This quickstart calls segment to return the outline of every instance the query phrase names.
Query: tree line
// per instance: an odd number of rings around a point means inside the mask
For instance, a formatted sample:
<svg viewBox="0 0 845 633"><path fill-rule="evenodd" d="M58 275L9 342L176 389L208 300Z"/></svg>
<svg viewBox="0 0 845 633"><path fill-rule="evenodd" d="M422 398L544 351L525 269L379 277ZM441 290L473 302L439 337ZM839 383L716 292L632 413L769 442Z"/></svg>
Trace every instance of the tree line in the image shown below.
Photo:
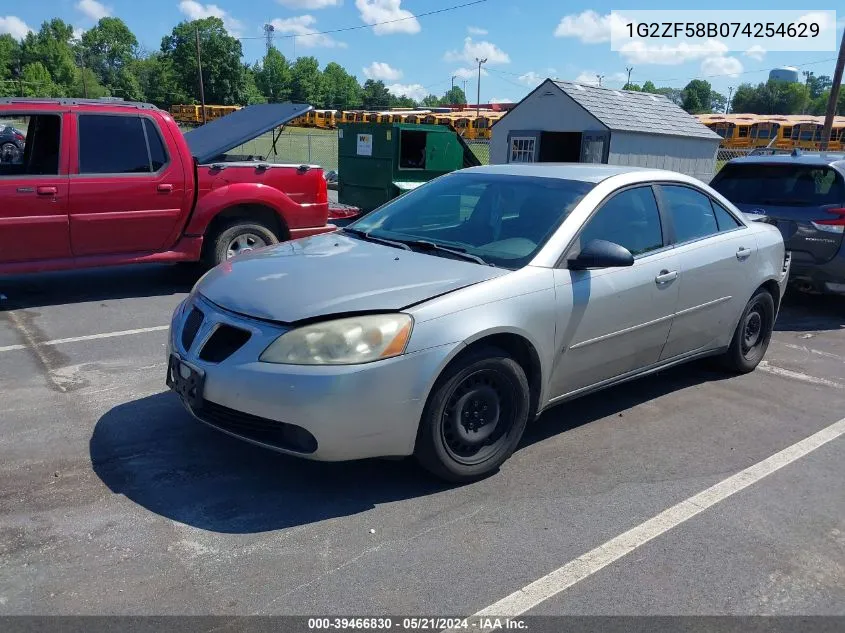
<svg viewBox="0 0 845 633"><path fill-rule="evenodd" d="M170 105L200 102L196 41L199 36L206 104L233 105L290 101L308 103L316 107L338 109L432 106L468 103L462 88L454 87L441 96L430 94L418 103L408 96L392 94L383 81L369 79L362 83L335 61L321 69L316 58L308 56L291 61L271 46L264 57L253 65L244 64L241 41L229 34L220 18L212 17L179 23L162 39L159 51L145 51L127 25L119 18L106 17L76 39L71 25L57 18L44 22L37 32L29 32L21 42L7 34L0 35L0 96L102 97L113 96L128 100L149 102L168 109ZM663 94L690 113L737 112L764 114L824 114L831 85L830 77L809 74L805 83L769 81L755 85L746 82L737 88L729 105L725 96L711 88L711 83L696 78L681 89L655 86L653 82L625 84L624 89ZM845 114L845 91L841 91L836 114Z"/></svg>
<svg viewBox="0 0 845 633"><path fill-rule="evenodd" d="M37 32L31 32L20 42L8 34L0 35L0 96L98 98L112 96L134 101L146 101L168 109L173 104L199 103L200 95L197 68L197 34L199 38L205 99L207 104L234 105L290 101L308 103L318 108L354 109L360 108L413 107L418 104L408 96L392 94L383 81L366 80L363 84L339 64L332 61L321 69L316 58L307 56L290 61L274 47L269 48L263 59L252 65L243 63L242 43L228 33L221 19L214 17L182 22L163 38L158 51L144 51L134 34L120 18L106 17L76 39L72 26L58 18L43 23ZM422 101L427 105L467 102L463 91L456 86L441 96L429 95Z"/></svg>

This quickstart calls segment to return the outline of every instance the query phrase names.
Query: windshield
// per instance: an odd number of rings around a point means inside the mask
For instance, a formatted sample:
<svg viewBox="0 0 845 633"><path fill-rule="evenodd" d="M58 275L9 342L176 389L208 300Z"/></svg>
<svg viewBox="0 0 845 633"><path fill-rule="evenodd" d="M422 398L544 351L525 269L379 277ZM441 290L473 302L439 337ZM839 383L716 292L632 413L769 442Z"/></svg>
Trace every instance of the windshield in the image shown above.
<svg viewBox="0 0 845 633"><path fill-rule="evenodd" d="M754 204L797 207L813 207L845 203L845 194L842 177L834 170L824 166L789 164L749 164L726 165L711 183L712 187L735 204Z"/></svg>
<svg viewBox="0 0 845 633"><path fill-rule="evenodd" d="M369 233L373 237L412 242L421 240L448 248L459 249L490 264L511 269L521 268L530 261L594 184L580 181L469 172L451 174L437 179L388 203L349 226L352 230ZM427 249L432 255L443 255L443 251Z"/></svg>

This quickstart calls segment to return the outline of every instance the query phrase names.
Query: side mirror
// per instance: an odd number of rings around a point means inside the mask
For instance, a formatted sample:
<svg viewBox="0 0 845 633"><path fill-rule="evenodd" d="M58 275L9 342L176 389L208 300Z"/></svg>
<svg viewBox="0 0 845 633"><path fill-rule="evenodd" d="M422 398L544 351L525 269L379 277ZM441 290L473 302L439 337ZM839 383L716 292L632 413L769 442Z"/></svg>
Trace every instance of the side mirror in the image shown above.
<svg viewBox="0 0 845 633"><path fill-rule="evenodd" d="M631 252L619 244L603 240L592 240L581 250L577 257L569 259L567 263L570 270L582 270L596 268L627 267L633 265L634 259Z"/></svg>

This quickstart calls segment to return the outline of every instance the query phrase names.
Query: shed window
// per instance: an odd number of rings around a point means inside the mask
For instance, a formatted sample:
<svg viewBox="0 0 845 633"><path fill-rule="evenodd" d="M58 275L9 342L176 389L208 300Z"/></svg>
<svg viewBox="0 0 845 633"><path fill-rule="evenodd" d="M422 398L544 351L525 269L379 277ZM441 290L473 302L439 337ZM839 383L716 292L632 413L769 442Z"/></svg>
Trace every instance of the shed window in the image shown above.
<svg viewBox="0 0 845 633"><path fill-rule="evenodd" d="M535 162L535 151L536 139L533 137L515 137L511 139L511 150L510 163L531 163Z"/></svg>

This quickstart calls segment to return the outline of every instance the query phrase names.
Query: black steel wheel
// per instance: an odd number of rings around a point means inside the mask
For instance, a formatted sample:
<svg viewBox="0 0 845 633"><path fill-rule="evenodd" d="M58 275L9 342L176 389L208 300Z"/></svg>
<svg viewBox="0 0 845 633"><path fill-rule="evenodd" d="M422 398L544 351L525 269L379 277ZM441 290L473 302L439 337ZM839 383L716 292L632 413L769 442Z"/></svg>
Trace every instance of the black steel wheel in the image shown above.
<svg viewBox="0 0 845 633"><path fill-rule="evenodd" d="M426 406L419 429L416 451L417 458L424 467L439 477L454 482L469 482L491 474L510 456L521 438L527 421L530 405L530 391L525 373L521 366L505 352L497 348L485 347L472 350L449 366L437 382Z"/></svg>
<svg viewBox="0 0 845 633"><path fill-rule="evenodd" d="M723 357L723 363L727 369L739 373L747 373L754 370L764 357L771 339L775 318L775 308L774 301L770 293L764 289L759 289L747 304L736 327L731 345Z"/></svg>

